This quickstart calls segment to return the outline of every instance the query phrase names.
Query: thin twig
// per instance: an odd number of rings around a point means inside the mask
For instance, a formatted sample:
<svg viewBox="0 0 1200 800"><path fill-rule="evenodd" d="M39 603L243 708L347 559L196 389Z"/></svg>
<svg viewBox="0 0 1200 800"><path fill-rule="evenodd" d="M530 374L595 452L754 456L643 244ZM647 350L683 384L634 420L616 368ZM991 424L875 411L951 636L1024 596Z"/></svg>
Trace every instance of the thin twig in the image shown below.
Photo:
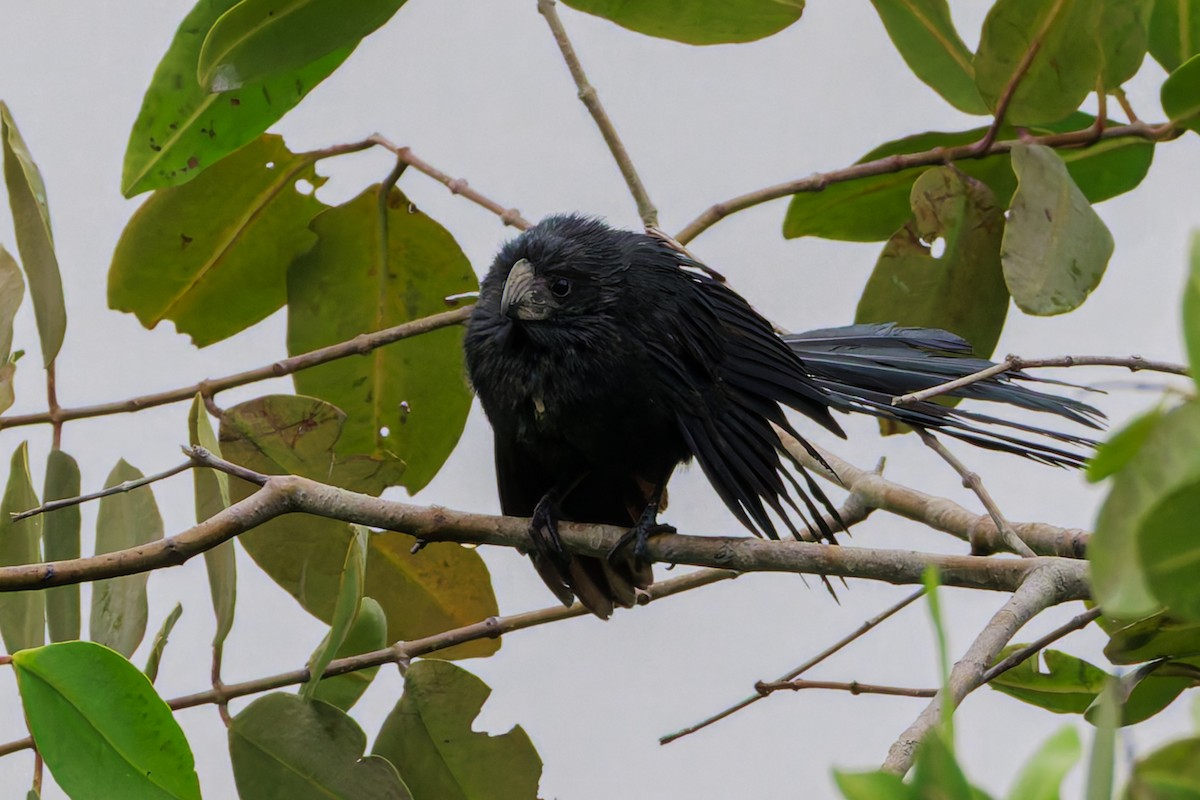
<svg viewBox="0 0 1200 800"><path fill-rule="evenodd" d="M1138 121L1128 125L1108 127L1098 135L1092 126L1082 130L994 142L985 150L979 150L977 143L948 147L936 147L917 153L894 155L758 189L712 205L677 233L675 239L686 245L712 226L729 215L763 203L800 193L821 191L832 184L899 172L912 167L936 166L960 160L1006 153L1017 143L1041 144L1056 149L1086 146L1098 140L1133 138L1156 142L1174 139L1184 132L1168 123L1153 125Z"/></svg>
<svg viewBox="0 0 1200 800"><path fill-rule="evenodd" d="M361 334L352 339L277 361L267 365L220 378L208 379L185 387L127 399L88 406L61 409L57 416L63 421L135 412L149 408L192 399L198 393L208 398L221 391L273 378L289 375L299 371L350 356L366 354L378 348L398 341L462 323L470 317L471 305L414 320L376 332ZM0 416L0 430L36 424L52 423L54 419L48 411L24 415Z"/></svg>
<svg viewBox="0 0 1200 800"><path fill-rule="evenodd" d="M228 461L217 456L202 446L195 445L181 447L184 454L188 456L190 465L207 467L224 472L232 476L259 486L263 486L267 483L271 476L250 469Z"/></svg>
<svg viewBox="0 0 1200 800"><path fill-rule="evenodd" d="M52 450L61 450L63 420L60 415L60 407L57 399L56 378L56 362L52 361L46 368L46 381L48 413L52 421Z"/></svg>
<svg viewBox="0 0 1200 800"><path fill-rule="evenodd" d="M127 492L171 477L192 468L195 464L190 460L181 464L159 473L134 480L126 481L114 486L95 492L79 496L51 501L35 508L20 512L11 514L12 523L45 513L81 504L113 495Z"/></svg>
<svg viewBox="0 0 1200 800"><path fill-rule="evenodd" d="M777 682L793 680L808 670L827 659L924 595L924 588L917 591L864 622L852 632L789 672L777 679ZM659 738L660 745L665 745L703 729L763 699L765 695L756 693L729 707L695 724Z"/></svg>
<svg viewBox="0 0 1200 800"><path fill-rule="evenodd" d="M942 444L933 434L923 428L918 427L914 429L924 444L935 452L960 475L964 488L970 489L979 499L996 526L1005 545L1014 552L1023 557L1035 557L1036 553L1023 541L1002 513L998 505L991 496L978 473L971 470ZM986 552L986 548L975 548L973 543L973 552Z"/></svg>
<svg viewBox="0 0 1200 800"><path fill-rule="evenodd" d="M870 694L924 698L931 698L937 693L936 689L901 687L863 683L856 681L847 682L795 679L790 681L766 682L761 681L755 684L755 689L764 697L782 690L799 691L809 689L819 689L844 691L853 695Z"/></svg>
<svg viewBox="0 0 1200 800"><path fill-rule="evenodd" d="M1140 120L1131 105L1124 90L1120 86L1110 92L1117 100L1130 123L1135 123Z"/></svg>
<svg viewBox="0 0 1200 800"><path fill-rule="evenodd" d="M1013 652L987 670L982 678L984 683L989 682L1005 672L1019 665L1051 644L1072 632L1083 628L1102 615L1102 608L1096 606L1074 617L1066 623L1027 645Z"/></svg>
<svg viewBox="0 0 1200 800"><path fill-rule="evenodd" d="M1046 608L1063 601L1070 592L1063 580L1066 576L1056 564L1032 572L998 612L994 615L951 671L945 688L941 690L892 746L882 766L883 770L902 775L911 767L918 746L924 738L942 719L942 704L947 702L952 710L972 691L983 684L985 673L1001 651L1024 624ZM1057 564L1072 563L1060 560ZM1016 563L1029 563L1029 559Z"/></svg>
<svg viewBox="0 0 1200 800"><path fill-rule="evenodd" d="M1153 371L1185 376L1189 375L1189 368L1177 363L1147 360L1138 355L1123 357L1082 355L1029 359L1009 354L1003 361L974 373L919 391L894 397L890 401L892 406L902 406L924 401L1002 374L1030 368L1062 368L1082 366L1110 366L1127 368L1132 372Z"/></svg>
<svg viewBox="0 0 1200 800"><path fill-rule="evenodd" d="M590 83L558 15L555 0L538 0L537 6L549 27L578 89L578 96L592 116L619 168L636 203L641 220L646 228L658 228L657 211L650 198L614 125L604 109L596 90Z"/></svg>

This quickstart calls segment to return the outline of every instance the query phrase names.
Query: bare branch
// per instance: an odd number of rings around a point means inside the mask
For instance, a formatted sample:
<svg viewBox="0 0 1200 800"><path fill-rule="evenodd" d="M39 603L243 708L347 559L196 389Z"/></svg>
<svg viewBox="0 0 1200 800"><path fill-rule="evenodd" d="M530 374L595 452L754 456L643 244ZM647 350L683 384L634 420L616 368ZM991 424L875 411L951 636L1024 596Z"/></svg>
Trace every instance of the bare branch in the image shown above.
<svg viewBox="0 0 1200 800"><path fill-rule="evenodd" d="M1069 561L1058 561L1030 573L1005 604L992 618L950 672L947 687L939 692L913 723L900 736L892 746L882 766L883 770L902 775L911 767L919 743L942 719L942 704L947 701L953 709L972 691L983 684L985 674L1000 652L1023 625L1043 610L1066 599L1075 591L1071 586L1076 579L1057 565L1074 563ZM1025 559L1015 563L1028 563L1043 559Z"/></svg>
<svg viewBox="0 0 1200 800"><path fill-rule="evenodd" d="M1129 125L1113 126L1098 133L1091 127L1078 131L994 142L982 151L976 143L946 148L938 147L918 153L895 155L762 188L713 205L682 229L674 238L686 245L713 225L729 215L766 202L799 193L821 191L830 185L862 178L894 173L913 167L936 166L959 160L1009 152L1017 142L1039 144L1054 148L1065 148L1086 146L1100 140L1132 138L1156 142L1177 138L1183 131L1167 123L1157 126L1135 121Z"/></svg>
<svg viewBox="0 0 1200 800"><path fill-rule="evenodd" d="M853 695L868 694L928 698L936 695L937 690L933 689L901 687L863 683L856 681L847 682L795 679L790 681L768 682L758 682L755 687L764 697L782 690L799 691L809 689L820 689L844 691Z"/></svg>
<svg viewBox="0 0 1200 800"><path fill-rule="evenodd" d="M886 609L860 625L857 629L794 669L779 678L776 682L790 681L833 655L924 595L924 589L921 589ZM756 693L720 712L705 719L700 722L659 739L660 745L664 745L705 728L765 698L762 693Z"/></svg>
<svg viewBox="0 0 1200 800"><path fill-rule="evenodd" d="M82 407L60 409L56 416L46 412L0 417L0 429L54 422L55 416L62 421L134 412L153 407L192 399L198 393L208 398L221 391L272 378L285 376L309 368L350 356L365 354L385 345L464 322L470 317L471 305L407 322L372 333L361 334L349 340L278 361L271 364L220 378L208 379L185 387L123 400Z"/></svg>
<svg viewBox="0 0 1200 800"><path fill-rule="evenodd" d="M159 473L130 481L125 481L117 485L92 493L75 497L51 501L32 509L12 514L11 519L15 522L45 513L126 492L172 477L193 467L193 462L189 460L181 464Z"/></svg>
<svg viewBox="0 0 1200 800"><path fill-rule="evenodd" d="M891 398L891 406L907 405L927 400L1007 372L1030 368L1093 366L1113 366L1126 368L1133 372L1142 371L1155 371L1185 376L1189 374L1187 366L1166 362L1147 360L1138 355L1126 357L1098 356L1066 356L1036 359L1027 359L1010 354L1001 362L972 374L916 392Z"/></svg>
<svg viewBox="0 0 1200 800"><path fill-rule="evenodd" d="M1022 541L1016 531L1004 516L984 485L980 476L969 468L943 445L933 434L922 428L914 429L925 445L932 449L960 475L964 488L968 488L978 497L997 528L1003 542L1008 549L1023 557L1033 557L1037 554Z"/></svg>
<svg viewBox="0 0 1200 800"><path fill-rule="evenodd" d="M597 91L590 83L557 13L556 0L538 0L538 9L545 19L577 86L579 98L590 112L618 166L637 205L639 214L646 228L658 228L657 210L651 201L626 149L599 98Z"/></svg>

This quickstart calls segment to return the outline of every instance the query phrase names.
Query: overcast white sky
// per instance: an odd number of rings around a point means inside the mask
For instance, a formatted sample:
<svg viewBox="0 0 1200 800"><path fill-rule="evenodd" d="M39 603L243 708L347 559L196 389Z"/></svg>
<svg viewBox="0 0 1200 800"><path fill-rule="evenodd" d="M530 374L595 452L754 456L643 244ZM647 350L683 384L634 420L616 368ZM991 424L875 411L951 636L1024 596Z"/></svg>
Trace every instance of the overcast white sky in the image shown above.
<svg viewBox="0 0 1200 800"><path fill-rule="evenodd" d="M785 672L910 590L855 581L837 605L793 576L747 577L600 621L581 619L512 635L493 659L461 662L494 688L479 725L497 732L522 723L546 761L541 790L545 798L833 797L830 767L874 767L924 701L811 692L773 698L698 735L661 748L656 739L746 696L755 681ZM758 44L697 48L651 39L564 8L564 21L670 230L676 230L711 203L763 185L849 164L879 142L919 131L981 124L956 112L912 76L892 47L869 2L814 2L797 25ZM267 363L284 354L284 315L201 352L166 324L151 332L105 306L106 271L119 231L143 197L127 202L118 194L122 153L145 86L190 2L0 2L0 89L46 177L70 320L59 364L60 398L66 406L125 397ZM352 141L377 130L530 219L568 209L600 214L619 225L637 226L636 209L572 85L533 0L412 0L278 127L294 150ZM1035 356L1085 352L1182 359L1177 310L1188 232L1195 223L1196 146L1192 135L1161 148L1141 190L1098 207L1118 243L1107 277L1082 310L1061 318L1036 320L1013 311L997 352ZM781 239L784 200L732 217L698 239L692 247L767 315L793 330L848 323L880 246ZM299 667L323 634L322 628L240 554L239 615L227 647L226 680L242 680ZM969 699L957 718L961 754L972 780L999 794L1039 741L1067 721L984 690ZM68 425L63 446L81 462L85 490L97 488L121 456L148 473L174 465L186 433L186 406ZM1102 493L1076 475L960 448L1010 517L1089 527ZM179 599L185 612L167 651L157 685L165 697L205 688L213 623L202 560L150 577L152 630ZM936 662L925 608L919 605L810 676L928 687L936 681ZM847 444L813 436L861 467L887 454L890 477L977 507L948 469L909 437L880 439L871 421L858 421ZM418 500L489 513L497 510L487 424L476 408L452 461ZM417 174L408 174L401 188L453 233L481 274L507 235L497 219ZM178 714L195 754L206 798L233 797L224 730L211 706ZM689 534L739 531L695 469L676 477L668 520ZM524 559L510 552L485 550L503 613L542 607L554 601ZM956 542L879 513L855 532L853 544L962 552ZM385 154L366 154L321 165L333 177L319 195L339 203L387 173ZM944 599L956 655L1005 598L950 590ZM1080 371L1115 388L1100 404L1118 421L1153 402L1156 394L1129 388L1156 379ZM354 712L370 738L400 693L397 671L384 669ZM155 487L169 534L192 522L190 479ZM1180 707L1127 734L1135 749L1186 731L1188 716ZM25 735L11 671L0 669L0 740ZM45 408L37 356L21 362L14 413ZM38 486L49 442L48 431L28 428L0 433L0 460L28 437ZM33 758L25 753L0 759L0 797L15 797L27 787ZM1155 119L1161 70L1150 63L1129 93L1141 115ZM955 2L956 22L972 47L988 3ZM37 352L33 315L27 305L18 317L16 346ZM1028 640L1079 611L1069 606L1039 619L1019 638ZM1099 639L1077 634L1066 649L1098 660ZM260 385L221 396L223 406L273 389ZM1 213L0 242L14 250L9 215ZM86 553L95 506L84 510Z"/></svg>

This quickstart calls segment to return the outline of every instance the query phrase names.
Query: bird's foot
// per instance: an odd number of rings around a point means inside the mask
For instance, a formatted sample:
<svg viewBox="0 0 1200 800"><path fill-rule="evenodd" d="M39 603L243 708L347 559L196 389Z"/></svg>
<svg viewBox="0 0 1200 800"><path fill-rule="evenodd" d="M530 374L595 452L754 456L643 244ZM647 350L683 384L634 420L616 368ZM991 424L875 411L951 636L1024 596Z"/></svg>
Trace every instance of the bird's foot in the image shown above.
<svg viewBox="0 0 1200 800"><path fill-rule="evenodd" d="M661 534L672 534L678 532L674 526L657 522L657 516L659 509L659 503L650 503L646 507L636 525L624 534L609 552L608 557L611 563L631 542L635 558L643 562L648 562L647 544L650 537Z"/></svg>
<svg viewBox="0 0 1200 800"><path fill-rule="evenodd" d="M548 495L540 500L533 513L530 523L529 532L537 556L546 559L565 571L570 559L561 540L557 525L560 512L556 502Z"/></svg>

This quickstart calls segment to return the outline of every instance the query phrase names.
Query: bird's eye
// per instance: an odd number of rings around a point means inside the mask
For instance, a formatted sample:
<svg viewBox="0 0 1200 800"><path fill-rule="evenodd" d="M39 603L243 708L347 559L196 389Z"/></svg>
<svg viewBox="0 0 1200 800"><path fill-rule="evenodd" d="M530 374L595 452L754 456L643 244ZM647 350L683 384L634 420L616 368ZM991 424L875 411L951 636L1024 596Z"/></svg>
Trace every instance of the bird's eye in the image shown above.
<svg viewBox="0 0 1200 800"><path fill-rule="evenodd" d="M554 279L550 286L550 290L553 295L559 298L564 298L571 292L572 284L569 279L562 277Z"/></svg>

